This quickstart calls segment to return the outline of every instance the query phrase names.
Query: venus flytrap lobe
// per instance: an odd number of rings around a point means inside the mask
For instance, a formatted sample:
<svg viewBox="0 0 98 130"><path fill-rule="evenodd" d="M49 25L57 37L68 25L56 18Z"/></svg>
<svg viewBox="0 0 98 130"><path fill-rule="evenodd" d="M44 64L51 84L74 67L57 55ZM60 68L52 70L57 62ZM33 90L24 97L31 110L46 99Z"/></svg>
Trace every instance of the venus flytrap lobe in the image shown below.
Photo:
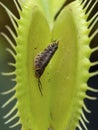
<svg viewBox="0 0 98 130"><path fill-rule="evenodd" d="M86 94L87 90L94 92L98 92L98 91L88 86L87 83L89 77L96 75L98 72L93 73L89 73L89 69L93 64L97 64L98 62L91 63L89 60L91 53L95 51L98 47L96 47L92 50L89 46L91 40L95 37L98 32L98 28L90 37L89 35L98 20L98 12L88 21L87 20L89 16L97 2L96 0L87 13L87 11L90 5L90 1L85 7L86 0L76 0L67 6L63 8L57 17L54 23L53 20L55 16L60 7L53 4L57 1L59 6L59 1L56 0L52 2L43 3L43 0L35 1L30 0L28 1L26 0L23 4L20 2L20 8L16 1L14 1L20 16L20 19L16 18L13 13L6 8L1 2L0 4L6 11L8 14L17 33L17 38L14 34L11 29L7 25L6 27L15 40L16 42L16 47L5 33L1 34L8 40L10 45L12 49L6 49L14 58L16 63L8 63L16 68L15 72L3 73L5 75L16 75L15 79L16 83L15 87L11 90L1 93L4 95L9 94L15 90L17 92L2 106L3 108L10 104L17 97L17 101L14 107L10 110L8 114L4 116L5 119L11 116L11 114L17 109L19 111L4 124L8 124L12 121L18 116L20 117L18 121L14 124L8 127L14 127L22 123L22 130L69 130L75 130L77 126L81 130L83 129L79 123L80 120L85 130L88 130L84 122L89 122L85 116L83 110L90 112L86 106L83 100L86 98L91 100L96 99ZM48 46L50 42L55 40L59 41L59 47L57 51L54 55L41 76L42 90L43 97L41 95L38 86L38 80L35 74L34 58ZM45 11L49 12L48 9L56 7L56 10L51 12L52 15L48 15ZM49 23L49 18L52 19ZM17 27L15 22L17 22L18 27ZM63 5L63 0L61 2ZM45 8L48 6L50 8Z"/></svg>

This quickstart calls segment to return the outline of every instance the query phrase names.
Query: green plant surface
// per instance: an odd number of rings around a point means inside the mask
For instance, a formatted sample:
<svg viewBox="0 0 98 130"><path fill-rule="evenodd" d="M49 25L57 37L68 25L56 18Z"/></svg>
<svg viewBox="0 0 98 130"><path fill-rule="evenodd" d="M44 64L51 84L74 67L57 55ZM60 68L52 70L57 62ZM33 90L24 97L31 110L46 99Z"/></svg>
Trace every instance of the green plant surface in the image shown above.
<svg viewBox="0 0 98 130"><path fill-rule="evenodd" d="M97 2L96 0L92 6L89 10L90 2L85 6L86 0L76 0L72 2L63 8L60 12L55 20L54 19L56 15L62 6L65 1L63 0L47 0L47 2L43 0L31 0L19 1L21 8L19 6L15 0L14 1L20 16L18 19L5 5L0 2L0 5L5 9L9 16L16 32L17 36L12 32L11 28L7 26L7 29L14 39L16 43L16 46L5 33L1 33L8 41L10 46L7 50L15 60L15 63L10 63L8 64L16 69L11 72L3 72L2 74L6 76L16 76L12 80L16 82L15 86L12 89L2 93L4 95L14 92L16 93L1 107L4 108L8 105L15 99L17 99L15 106L3 117L8 120L4 124L8 124L16 118L19 117L19 120L14 124L8 127L12 128L22 123L22 130L75 130L78 126L79 130L83 130L79 122L80 121L85 129L87 129L85 122L89 123L83 111L90 112L86 106L84 102L85 98L92 100L94 100L97 98L87 95L86 91L98 92L98 91L88 86L87 82L89 78L97 74L98 72L90 73L89 68L94 65L98 64L97 62L91 63L89 59L90 55L95 51L98 50L98 47L91 49L89 45L92 40L98 32L98 28L90 35L89 35L94 27L98 20L98 12L88 20L88 18ZM41 90L43 95L39 92L38 79L35 75L36 67L35 69L34 61L35 57L43 51L49 45L55 40L59 41L58 48L56 52L46 67L40 79L42 86ZM15 115L8 119L17 108L18 110Z"/></svg>

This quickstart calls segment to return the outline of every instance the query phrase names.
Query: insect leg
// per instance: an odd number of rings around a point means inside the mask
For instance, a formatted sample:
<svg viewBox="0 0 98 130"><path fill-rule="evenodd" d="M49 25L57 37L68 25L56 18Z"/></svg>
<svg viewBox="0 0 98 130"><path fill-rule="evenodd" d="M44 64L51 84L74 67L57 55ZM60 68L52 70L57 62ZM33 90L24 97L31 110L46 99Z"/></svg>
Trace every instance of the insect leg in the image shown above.
<svg viewBox="0 0 98 130"><path fill-rule="evenodd" d="M38 84L39 90L42 96L43 96L42 89L42 84L39 78L38 79Z"/></svg>

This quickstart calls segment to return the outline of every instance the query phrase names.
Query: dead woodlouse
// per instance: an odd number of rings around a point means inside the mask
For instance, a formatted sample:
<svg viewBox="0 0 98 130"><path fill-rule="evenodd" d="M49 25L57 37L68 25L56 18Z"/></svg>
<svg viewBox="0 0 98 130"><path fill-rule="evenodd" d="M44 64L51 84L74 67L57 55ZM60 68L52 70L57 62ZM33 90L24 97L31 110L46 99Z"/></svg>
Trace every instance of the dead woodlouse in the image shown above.
<svg viewBox="0 0 98 130"><path fill-rule="evenodd" d="M42 52L36 56L34 60L35 74L36 78L38 78L38 86L41 93L41 95L43 95L41 89L42 89L42 85L40 79L40 78L42 75L46 67L53 56L56 51L57 50L59 41L53 41L52 44L51 44L46 48L42 51L44 52Z"/></svg>

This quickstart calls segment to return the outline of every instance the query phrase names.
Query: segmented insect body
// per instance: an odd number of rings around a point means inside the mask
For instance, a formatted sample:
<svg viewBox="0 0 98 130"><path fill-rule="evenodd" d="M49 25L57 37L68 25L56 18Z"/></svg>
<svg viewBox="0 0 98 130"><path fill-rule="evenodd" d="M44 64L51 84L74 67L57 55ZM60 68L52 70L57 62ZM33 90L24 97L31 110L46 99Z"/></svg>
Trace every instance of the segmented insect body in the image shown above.
<svg viewBox="0 0 98 130"><path fill-rule="evenodd" d="M44 71L47 65L56 51L58 47L58 41L56 41L54 42L45 49L44 50L44 51L39 54L35 57L34 63L35 69L35 76L38 78L40 78Z"/></svg>
<svg viewBox="0 0 98 130"><path fill-rule="evenodd" d="M42 94L41 90L42 86L40 80L40 78L44 71L49 62L56 51L58 47L58 43L60 42L57 41L55 41L45 49L44 50L44 51L37 55L34 60L35 71L35 75L38 79L38 84L41 94Z"/></svg>

